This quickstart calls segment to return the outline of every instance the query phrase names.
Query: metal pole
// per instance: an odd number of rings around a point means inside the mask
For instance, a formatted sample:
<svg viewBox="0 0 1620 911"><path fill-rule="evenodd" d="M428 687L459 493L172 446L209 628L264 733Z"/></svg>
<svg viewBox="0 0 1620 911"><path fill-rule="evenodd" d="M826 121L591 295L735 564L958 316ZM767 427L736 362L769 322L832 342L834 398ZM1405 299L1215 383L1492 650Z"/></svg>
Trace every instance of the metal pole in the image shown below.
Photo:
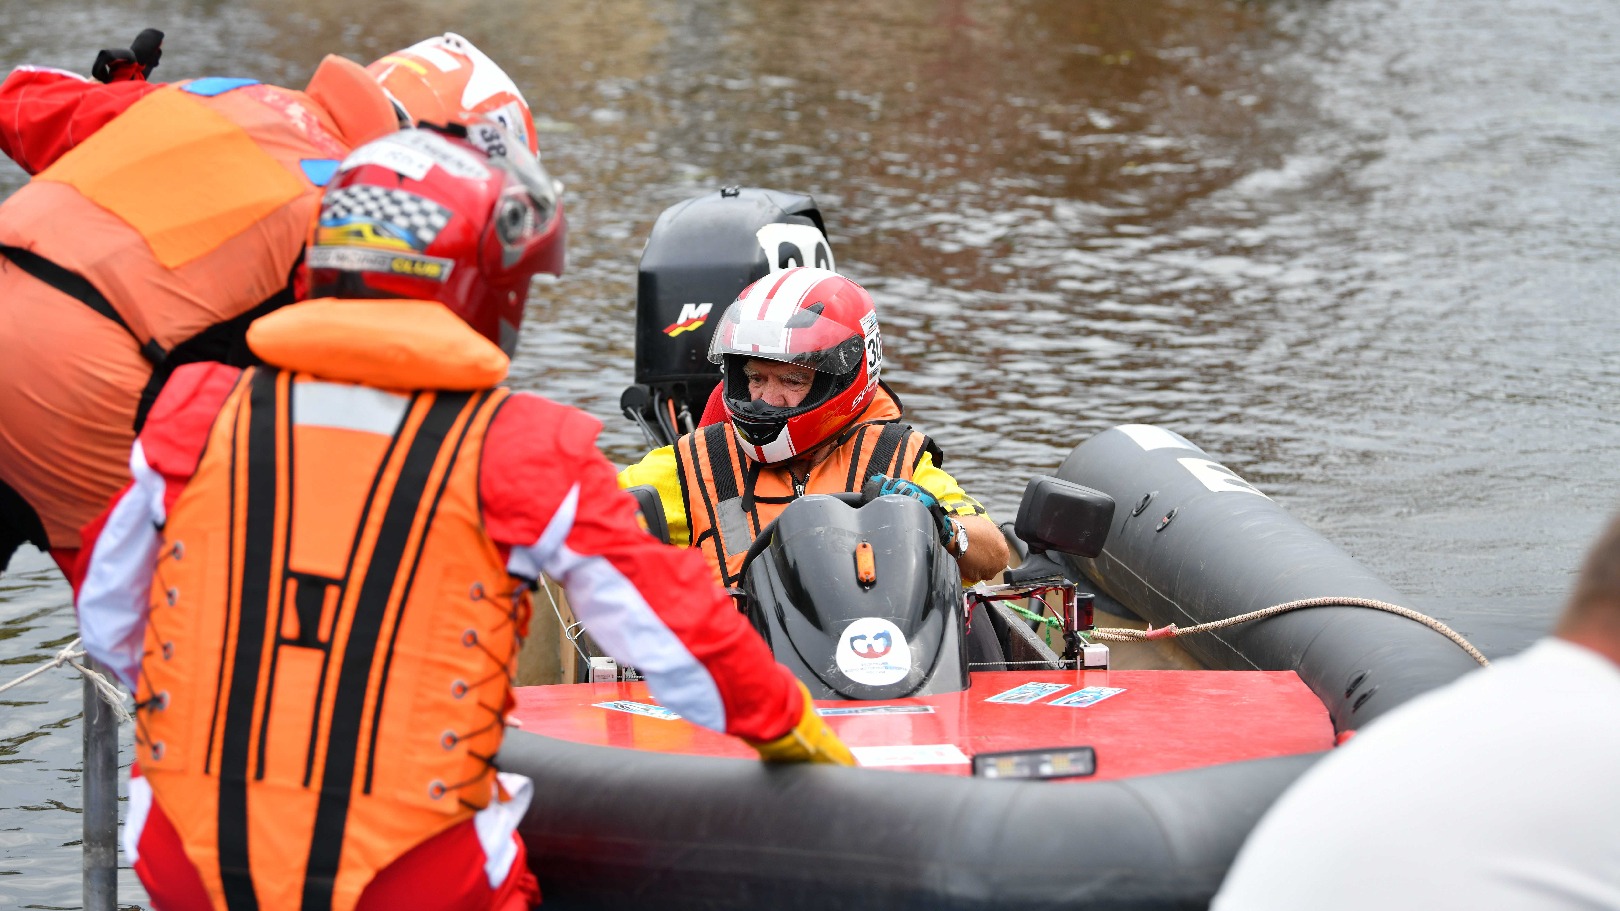
<svg viewBox="0 0 1620 911"><path fill-rule="evenodd" d="M105 703L88 677L83 682L84 715L83 788L83 911L115 911L117 899L117 827L118 721L110 706ZM87 658L84 665L99 671L100 667Z"/></svg>

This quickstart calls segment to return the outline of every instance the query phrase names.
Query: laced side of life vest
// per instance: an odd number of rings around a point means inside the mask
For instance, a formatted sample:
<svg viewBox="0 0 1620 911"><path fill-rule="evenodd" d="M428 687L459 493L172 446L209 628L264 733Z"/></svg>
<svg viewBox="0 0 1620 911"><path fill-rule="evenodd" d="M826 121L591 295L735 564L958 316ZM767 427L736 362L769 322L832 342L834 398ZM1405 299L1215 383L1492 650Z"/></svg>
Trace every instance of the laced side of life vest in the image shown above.
<svg viewBox="0 0 1620 911"><path fill-rule="evenodd" d="M766 466L746 457L729 423L710 424L676 442L675 453L691 536L691 545L701 549L723 586L732 587L741 583L742 562L753 539L796 498L808 494L859 490L873 473L910 480L924 453L938 450L929 437L898 421L900 410L886 392L881 392L858 420L843 432L827 458L806 470L790 462Z"/></svg>
<svg viewBox="0 0 1620 911"><path fill-rule="evenodd" d="M492 762L501 742L518 644L531 610L528 591L508 575L498 549L482 528L477 474L485 433L507 390L395 392L271 368L249 368L216 417L195 473L169 514L155 571L137 699L137 759L219 908L351 909L372 876L417 844L470 817L497 793Z"/></svg>

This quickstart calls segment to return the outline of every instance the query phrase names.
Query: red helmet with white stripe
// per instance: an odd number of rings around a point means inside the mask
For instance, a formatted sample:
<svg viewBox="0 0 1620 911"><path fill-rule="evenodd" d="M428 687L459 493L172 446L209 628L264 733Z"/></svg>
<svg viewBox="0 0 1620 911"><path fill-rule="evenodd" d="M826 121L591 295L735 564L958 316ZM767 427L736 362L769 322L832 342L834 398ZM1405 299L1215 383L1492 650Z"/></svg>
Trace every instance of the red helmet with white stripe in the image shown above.
<svg viewBox="0 0 1620 911"><path fill-rule="evenodd" d="M863 287L833 271L802 267L771 274L747 287L727 310L715 330L708 359L722 366L723 405L747 456L761 463L776 463L810 451L851 424L867 406L878 383L882 360L881 337L873 300ZM751 399L743 365L753 357L808 367L815 371L810 390L798 405L778 406Z"/></svg>

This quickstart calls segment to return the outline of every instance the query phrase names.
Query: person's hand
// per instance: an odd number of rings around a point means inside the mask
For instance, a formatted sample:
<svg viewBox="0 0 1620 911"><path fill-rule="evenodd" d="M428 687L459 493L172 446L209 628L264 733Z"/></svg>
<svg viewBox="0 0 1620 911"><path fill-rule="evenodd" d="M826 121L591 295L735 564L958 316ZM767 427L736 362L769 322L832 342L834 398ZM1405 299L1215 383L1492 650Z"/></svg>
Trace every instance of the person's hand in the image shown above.
<svg viewBox="0 0 1620 911"><path fill-rule="evenodd" d="M92 77L103 83L126 81L147 80L160 61L164 33L157 29L149 28L142 31L129 48L114 48L100 50L91 68Z"/></svg>
<svg viewBox="0 0 1620 911"><path fill-rule="evenodd" d="M965 530L961 523L949 515L944 507L934 495L912 481L880 475L872 475L861 490L863 501L869 501L880 496L893 495L906 496L923 503L934 517L941 544L955 557L959 557L966 552L967 538Z"/></svg>
<svg viewBox="0 0 1620 911"><path fill-rule="evenodd" d="M782 737L763 742L747 741L759 754L762 760L769 762L809 762L853 766L857 764L849 750L816 712L813 700L801 681L798 685L803 697L804 709L799 722Z"/></svg>

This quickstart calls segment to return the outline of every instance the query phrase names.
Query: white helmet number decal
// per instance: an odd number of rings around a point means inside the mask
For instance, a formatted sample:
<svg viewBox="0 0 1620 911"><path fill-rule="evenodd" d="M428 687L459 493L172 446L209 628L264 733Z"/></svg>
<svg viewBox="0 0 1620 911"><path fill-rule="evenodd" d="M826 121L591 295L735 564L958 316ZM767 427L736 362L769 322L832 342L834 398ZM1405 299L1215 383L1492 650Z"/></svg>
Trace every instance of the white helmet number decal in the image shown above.
<svg viewBox="0 0 1620 911"><path fill-rule="evenodd" d="M882 341L877 318L875 313L867 313L861 318L861 323L864 339L867 372L869 377L874 378L879 376L883 361Z"/></svg>
<svg viewBox="0 0 1620 911"><path fill-rule="evenodd" d="M765 254L769 273L773 274L789 268L806 266L836 271L829 245L826 239L818 229L811 225L773 223L761 227L755 234Z"/></svg>

